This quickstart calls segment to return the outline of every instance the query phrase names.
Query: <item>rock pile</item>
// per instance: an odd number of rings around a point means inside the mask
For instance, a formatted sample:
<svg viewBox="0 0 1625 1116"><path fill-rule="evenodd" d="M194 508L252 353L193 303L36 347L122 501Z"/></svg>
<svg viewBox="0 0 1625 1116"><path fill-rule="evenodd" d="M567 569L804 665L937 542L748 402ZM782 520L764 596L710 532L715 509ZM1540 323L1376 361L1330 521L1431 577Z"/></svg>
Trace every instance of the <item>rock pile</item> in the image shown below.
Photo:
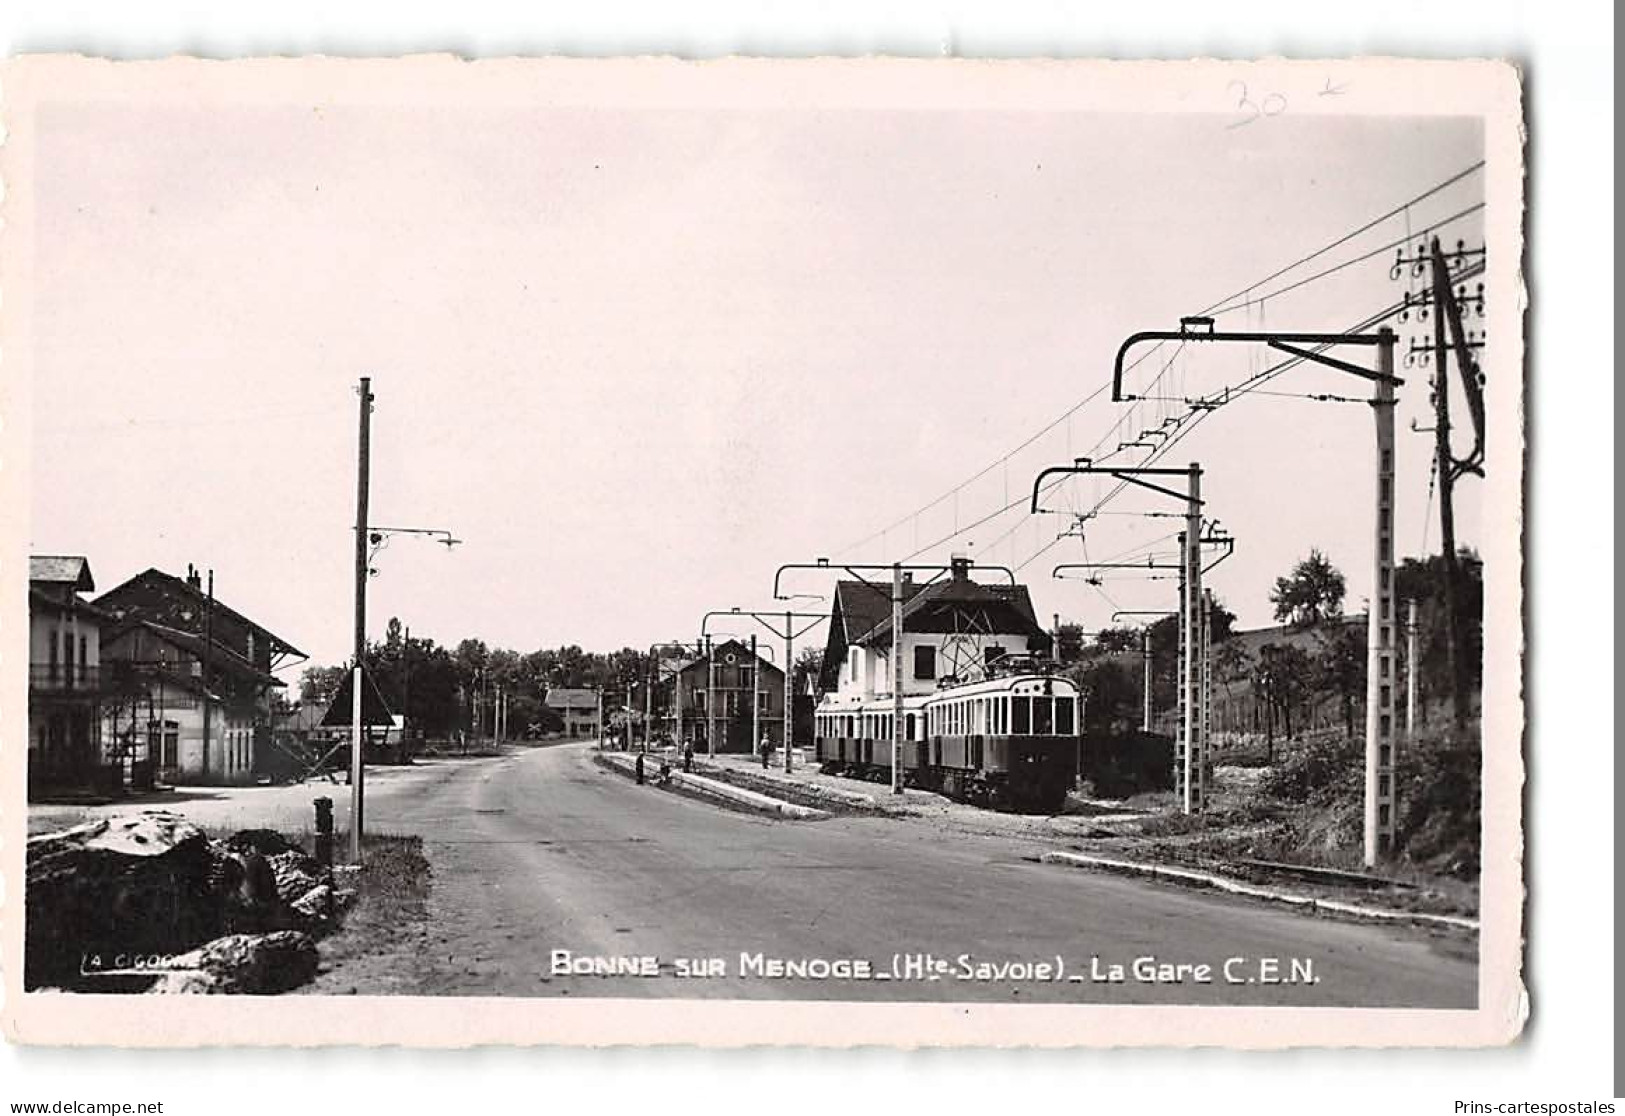
<svg viewBox="0 0 1625 1116"><path fill-rule="evenodd" d="M276 994L294 989L314 978L317 968L317 948L311 935L298 931L280 931L259 935L231 935L213 940L202 947L174 958L169 967L149 991L161 993L217 994Z"/></svg>
<svg viewBox="0 0 1625 1116"><path fill-rule="evenodd" d="M151 810L134 816L108 818L28 839L25 897L25 987L131 992L150 985L153 991L277 993L306 982L316 971L315 937L327 932L355 892L332 887L319 864L273 830L243 830L217 843L179 815Z"/></svg>

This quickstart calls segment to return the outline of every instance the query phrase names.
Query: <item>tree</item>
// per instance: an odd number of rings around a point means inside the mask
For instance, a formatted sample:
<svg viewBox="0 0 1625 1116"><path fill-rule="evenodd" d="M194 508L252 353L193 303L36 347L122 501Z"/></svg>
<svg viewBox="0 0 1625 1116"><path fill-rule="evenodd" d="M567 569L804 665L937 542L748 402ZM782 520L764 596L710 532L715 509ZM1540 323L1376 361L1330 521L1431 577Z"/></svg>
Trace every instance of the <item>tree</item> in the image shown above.
<svg viewBox="0 0 1625 1116"><path fill-rule="evenodd" d="M1081 624L1070 622L1058 626L1055 635L1055 655L1057 660L1063 664L1077 662L1082 658L1085 644L1085 635Z"/></svg>
<svg viewBox="0 0 1625 1116"><path fill-rule="evenodd" d="M1178 671L1179 621L1177 615L1169 615L1156 620L1150 627L1153 658L1153 699L1157 708L1168 709L1176 703L1178 696ZM1216 649L1231 637L1235 616L1216 595L1209 610L1209 630L1210 644Z"/></svg>
<svg viewBox="0 0 1625 1116"><path fill-rule="evenodd" d="M824 649L815 645L809 645L803 647L796 655L792 675L792 692L798 694L807 692L810 680L814 692L818 692L818 682L821 676L824 656Z"/></svg>
<svg viewBox="0 0 1625 1116"><path fill-rule="evenodd" d="M306 705L328 706L337 694L344 679L349 672L347 667L340 665L333 666L314 666L306 668L302 673L300 683L300 702Z"/></svg>
<svg viewBox="0 0 1625 1116"><path fill-rule="evenodd" d="M1097 658L1076 668L1070 675L1085 695L1083 732L1086 737L1117 738L1138 728L1141 696L1139 679L1120 662L1110 658Z"/></svg>
<svg viewBox="0 0 1625 1116"><path fill-rule="evenodd" d="M1297 563L1289 576L1278 578L1269 596L1277 620L1298 627L1312 626L1325 620L1341 616L1346 587L1344 577L1318 549L1312 549L1308 556Z"/></svg>
<svg viewBox="0 0 1625 1116"><path fill-rule="evenodd" d="M1297 645L1269 643L1261 646L1253 680L1254 691L1265 704L1266 726L1267 763L1274 763L1274 731L1277 714L1283 723L1284 735L1289 739L1293 735L1292 714L1300 705L1308 692L1313 673L1313 665L1307 653Z"/></svg>
<svg viewBox="0 0 1625 1116"><path fill-rule="evenodd" d="M1346 735L1351 738L1355 735L1355 704L1364 694L1367 678L1367 651L1364 627L1354 624L1344 624L1331 631L1319 633L1320 648L1314 666L1316 687L1335 696L1340 704Z"/></svg>
<svg viewBox="0 0 1625 1116"><path fill-rule="evenodd" d="M1450 619L1446 614L1444 585L1445 569L1443 555L1432 555L1424 560L1405 558L1395 570L1395 594L1398 621L1405 621L1408 600L1418 601L1418 681L1424 720L1428 702L1450 696L1453 688ZM1456 618L1463 636L1463 663L1459 664L1463 684L1472 692L1482 687L1483 562L1471 548L1461 548L1457 556L1458 582L1455 596ZM1404 669L1410 671L1413 665L1406 663Z"/></svg>
<svg viewBox="0 0 1625 1116"><path fill-rule="evenodd" d="M1094 648L1099 653L1111 654L1138 649L1141 641L1140 634L1136 630L1122 627L1100 629L1095 635Z"/></svg>

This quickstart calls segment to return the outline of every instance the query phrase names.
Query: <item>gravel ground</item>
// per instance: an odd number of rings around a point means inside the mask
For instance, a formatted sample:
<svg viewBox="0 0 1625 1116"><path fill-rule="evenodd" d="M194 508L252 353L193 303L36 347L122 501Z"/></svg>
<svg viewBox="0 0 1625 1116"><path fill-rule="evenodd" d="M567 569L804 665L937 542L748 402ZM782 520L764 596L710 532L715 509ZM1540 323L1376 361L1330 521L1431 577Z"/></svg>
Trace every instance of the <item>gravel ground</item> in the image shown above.
<svg viewBox="0 0 1625 1116"><path fill-rule="evenodd" d="M772 784L789 782L805 793L826 795L832 809L852 811L854 806L925 824L940 832L971 836L1008 837L1028 840L1039 846L1128 859L1199 867L1273 886L1286 893L1425 912L1477 916L1478 887L1458 880L1440 879L1400 867L1389 874L1397 886L1373 889L1279 877L1256 867L1241 867L1214 849L1244 849L1254 841L1267 838L1278 826L1255 818L1195 827L1190 831L1145 835L1141 824L1183 818L1166 809L1148 811L1113 800L1070 798L1066 814L1052 816L1009 814L958 803L926 790L908 789L900 796L892 795L887 785L822 774L813 763L797 762L791 775L784 774L781 763L767 772L751 757L730 755L695 759L695 771L746 781L744 785L771 794ZM1261 769L1228 766L1215 769L1212 801L1216 812L1234 809L1249 801ZM1157 801L1172 803L1172 796L1155 796Z"/></svg>
<svg viewBox="0 0 1625 1116"><path fill-rule="evenodd" d="M152 810L173 811L209 831L231 831L250 828L273 828L293 838L314 828L314 799L325 796L333 801L335 830L347 832L351 787L321 779L299 784L276 786L209 787L190 786L124 799L106 805L78 806L36 804L28 806L27 827L28 835L61 830L94 818ZM366 786L368 793L387 796L408 785L434 779L448 766L476 764L480 759L424 759L405 767L368 767Z"/></svg>

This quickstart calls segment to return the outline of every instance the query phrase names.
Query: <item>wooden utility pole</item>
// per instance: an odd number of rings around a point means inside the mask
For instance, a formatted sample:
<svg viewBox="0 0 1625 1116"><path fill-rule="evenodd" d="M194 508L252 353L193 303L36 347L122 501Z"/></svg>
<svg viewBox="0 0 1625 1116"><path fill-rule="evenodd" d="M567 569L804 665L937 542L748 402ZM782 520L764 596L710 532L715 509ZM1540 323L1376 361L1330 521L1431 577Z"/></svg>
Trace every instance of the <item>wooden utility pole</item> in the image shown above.
<svg viewBox="0 0 1625 1116"><path fill-rule="evenodd" d="M352 863L360 863L362 834L364 826L364 748L362 717L362 694L366 630L365 626L369 536L368 511L370 468L370 417L373 399L369 377L362 377L360 381L357 490L354 567L354 627L351 756L351 807L349 850Z"/></svg>
<svg viewBox="0 0 1625 1116"><path fill-rule="evenodd" d="M1453 490L1459 467L1452 452L1449 398L1447 318L1457 311L1450 292L1451 280L1437 238L1432 241L1432 272L1435 296L1434 321L1435 369L1433 387L1442 556L1444 571L1444 608L1447 633L1447 672L1450 679L1453 718L1457 729L1464 727L1468 717L1465 639L1458 606L1460 591L1460 571L1455 540ZM1470 373L1464 338L1458 338L1463 344L1456 355L1465 380Z"/></svg>

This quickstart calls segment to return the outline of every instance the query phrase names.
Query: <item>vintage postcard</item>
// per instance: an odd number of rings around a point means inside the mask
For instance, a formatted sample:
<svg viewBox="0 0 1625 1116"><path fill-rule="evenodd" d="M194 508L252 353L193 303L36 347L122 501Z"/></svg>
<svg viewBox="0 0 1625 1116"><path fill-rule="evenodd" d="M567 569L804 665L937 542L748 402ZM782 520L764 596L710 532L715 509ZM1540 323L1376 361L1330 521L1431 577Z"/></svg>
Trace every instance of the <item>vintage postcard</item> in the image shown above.
<svg viewBox="0 0 1625 1116"><path fill-rule="evenodd" d="M1518 71L1499 61L1060 62L299 59L122 63L42 55L3 67L0 479L7 511L0 620L5 1036L30 1044L1425 1045L1501 1045L1522 1028L1524 129Z"/></svg>

